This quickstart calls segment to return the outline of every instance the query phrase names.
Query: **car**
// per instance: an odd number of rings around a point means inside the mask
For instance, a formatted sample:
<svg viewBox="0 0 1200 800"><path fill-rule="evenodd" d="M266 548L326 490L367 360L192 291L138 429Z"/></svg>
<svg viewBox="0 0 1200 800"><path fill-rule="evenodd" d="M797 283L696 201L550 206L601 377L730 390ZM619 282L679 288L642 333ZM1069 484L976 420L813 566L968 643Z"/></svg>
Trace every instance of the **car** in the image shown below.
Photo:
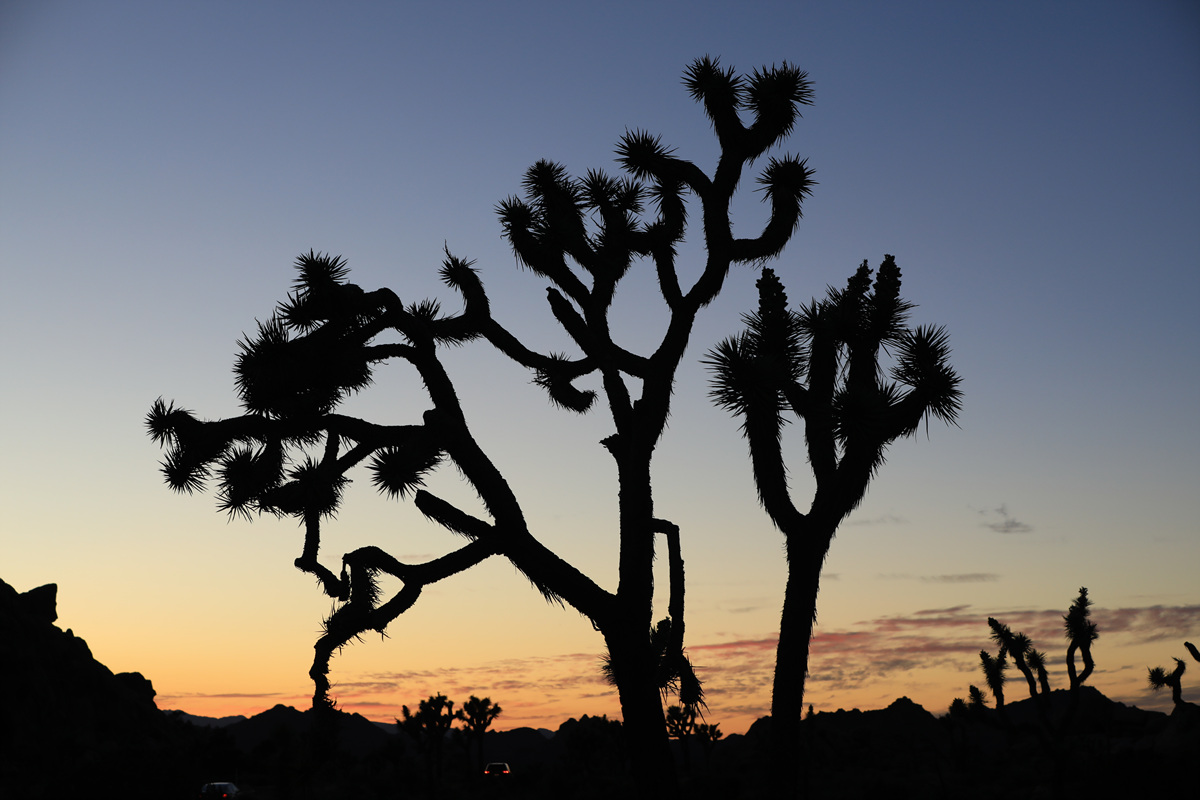
<svg viewBox="0 0 1200 800"><path fill-rule="evenodd" d="M484 770L484 774L488 776L508 776L512 774L509 766L506 762L492 762L487 764Z"/></svg>
<svg viewBox="0 0 1200 800"><path fill-rule="evenodd" d="M239 797L241 793L236 785L230 782L211 782L203 785L200 790L199 797L203 800L226 800Z"/></svg>

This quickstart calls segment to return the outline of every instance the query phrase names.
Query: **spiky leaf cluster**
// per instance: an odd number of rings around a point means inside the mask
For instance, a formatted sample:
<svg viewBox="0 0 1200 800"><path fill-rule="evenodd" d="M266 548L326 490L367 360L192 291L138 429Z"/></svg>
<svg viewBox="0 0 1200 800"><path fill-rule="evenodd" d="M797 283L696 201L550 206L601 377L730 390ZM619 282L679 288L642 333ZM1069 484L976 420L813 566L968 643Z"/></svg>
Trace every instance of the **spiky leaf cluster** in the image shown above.
<svg viewBox="0 0 1200 800"><path fill-rule="evenodd" d="M996 699L997 707L1003 706L1005 701L1003 688L1007 680L1006 671L1008 665L1006 655L1002 650L995 658L985 650L980 650L981 669L984 675L986 684Z"/></svg>
<svg viewBox="0 0 1200 800"><path fill-rule="evenodd" d="M1089 620L1090 608L1093 604L1088 595L1087 587L1081 587L1078 596L1069 608L1067 613L1064 617L1064 633L1066 638L1079 646L1095 641L1099 635L1096 623Z"/></svg>
<svg viewBox="0 0 1200 800"><path fill-rule="evenodd" d="M378 489L390 497L404 499L424 485L425 476L442 462L443 454L440 448L426 438L417 438L398 446L386 448L378 452L370 465L373 482Z"/></svg>
<svg viewBox="0 0 1200 800"><path fill-rule="evenodd" d="M241 515L249 518L252 512L268 510L261 501L265 495L278 487L284 478L284 452L280 443L274 442L262 447L242 446L232 448L223 458L219 467L218 507L231 515Z"/></svg>

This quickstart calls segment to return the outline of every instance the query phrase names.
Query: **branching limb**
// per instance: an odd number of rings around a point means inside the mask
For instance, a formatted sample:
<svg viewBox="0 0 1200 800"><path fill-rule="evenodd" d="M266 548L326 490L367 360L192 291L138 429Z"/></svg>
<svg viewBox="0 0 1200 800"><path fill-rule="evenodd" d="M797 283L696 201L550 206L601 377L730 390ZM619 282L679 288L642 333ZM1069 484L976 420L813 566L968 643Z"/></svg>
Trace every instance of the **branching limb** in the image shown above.
<svg viewBox="0 0 1200 800"><path fill-rule="evenodd" d="M346 602L325 621L323 634L314 645L314 661L309 673L314 683L314 707L330 706L328 673L331 657L348 643L371 629L382 633L395 618L413 606L424 587L470 568L495 552L493 542L477 540L453 552L432 561L420 564L404 564L377 547L364 547L343 557L343 582L347 593ZM378 590L375 574L382 571L403 580L404 585L392 598L382 604L377 604Z"/></svg>

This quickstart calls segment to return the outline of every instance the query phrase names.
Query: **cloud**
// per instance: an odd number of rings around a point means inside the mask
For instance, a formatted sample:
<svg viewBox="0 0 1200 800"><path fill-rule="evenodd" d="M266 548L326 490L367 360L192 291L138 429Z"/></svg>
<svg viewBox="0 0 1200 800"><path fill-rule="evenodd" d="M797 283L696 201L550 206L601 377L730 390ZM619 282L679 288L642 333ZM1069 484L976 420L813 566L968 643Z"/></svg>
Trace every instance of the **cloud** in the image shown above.
<svg viewBox="0 0 1200 800"><path fill-rule="evenodd" d="M1093 610L1091 616L1100 626L1100 633L1131 633L1138 644L1166 640L1181 640L1200 633L1200 605L1176 606L1155 605L1141 608L1121 608L1113 610Z"/></svg>
<svg viewBox="0 0 1200 800"><path fill-rule="evenodd" d="M288 694L275 692L271 693L194 693L183 693L169 694L157 693L156 698L181 699L259 699L268 700L278 698L288 698L294 696Z"/></svg>
<svg viewBox="0 0 1200 800"><path fill-rule="evenodd" d="M1008 513L1006 503L994 509L987 509L977 512L990 519L1000 517L993 521L984 521L982 526L1002 534L1028 533L1033 531L1033 527L1026 523L1018 520Z"/></svg>
<svg viewBox="0 0 1200 800"><path fill-rule="evenodd" d="M965 583L996 582L1000 576L995 573L963 573L961 574L953 574L922 576L918 578L921 582L930 583L950 583L954 584Z"/></svg>
<svg viewBox="0 0 1200 800"><path fill-rule="evenodd" d="M913 575L905 573L880 573L876 577L882 580L915 580L925 583L950 583L954 584L965 583L993 582L999 580L1000 575L995 573L968 573L933 575Z"/></svg>
<svg viewBox="0 0 1200 800"><path fill-rule="evenodd" d="M876 517L864 519L853 519L849 520L844 524L851 525L863 525L892 524L899 525L908 524L908 520L895 514L887 513Z"/></svg>

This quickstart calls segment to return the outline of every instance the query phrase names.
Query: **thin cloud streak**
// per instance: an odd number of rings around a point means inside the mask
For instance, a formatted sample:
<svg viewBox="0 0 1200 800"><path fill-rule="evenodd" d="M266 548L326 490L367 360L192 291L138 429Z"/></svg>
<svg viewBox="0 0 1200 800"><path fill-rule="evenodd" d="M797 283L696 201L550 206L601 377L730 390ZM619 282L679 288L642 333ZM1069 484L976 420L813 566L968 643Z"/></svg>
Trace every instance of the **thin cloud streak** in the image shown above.
<svg viewBox="0 0 1200 800"><path fill-rule="evenodd" d="M978 513L987 517L998 516L1000 520L981 523L983 526L998 533L1007 534L1029 533L1034 530L1032 526L1015 518L1008 512L1006 504L1002 504L994 509L982 510Z"/></svg>

